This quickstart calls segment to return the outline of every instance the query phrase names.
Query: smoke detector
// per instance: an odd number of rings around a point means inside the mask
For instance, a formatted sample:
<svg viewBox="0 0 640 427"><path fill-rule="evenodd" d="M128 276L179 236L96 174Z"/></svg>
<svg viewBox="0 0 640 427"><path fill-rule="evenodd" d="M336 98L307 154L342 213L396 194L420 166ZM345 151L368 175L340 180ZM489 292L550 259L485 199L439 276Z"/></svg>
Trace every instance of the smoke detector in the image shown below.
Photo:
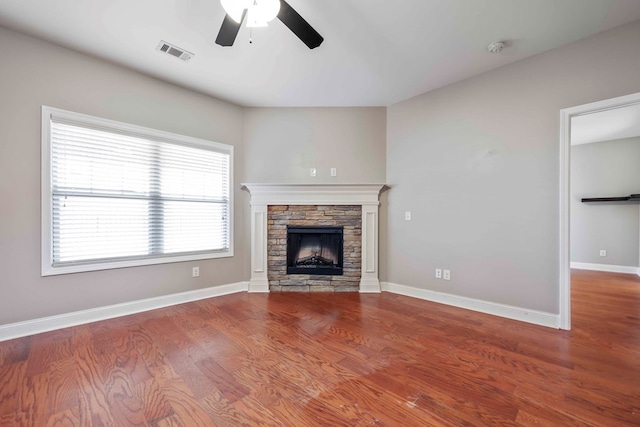
<svg viewBox="0 0 640 427"><path fill-rule="evenodd" d="M498 41L491 43L487 48L487 50L491 53L499 53L506 47L507 47L506 43L503 41Z"/></svg>
<svg viewBox="0 0 640 427"><path fill-rule="evenodd" d="M184 61L190 60L194 55L194 54L162 40L161 40L159 44L157 45L156 50L166 53Z"/></svg>

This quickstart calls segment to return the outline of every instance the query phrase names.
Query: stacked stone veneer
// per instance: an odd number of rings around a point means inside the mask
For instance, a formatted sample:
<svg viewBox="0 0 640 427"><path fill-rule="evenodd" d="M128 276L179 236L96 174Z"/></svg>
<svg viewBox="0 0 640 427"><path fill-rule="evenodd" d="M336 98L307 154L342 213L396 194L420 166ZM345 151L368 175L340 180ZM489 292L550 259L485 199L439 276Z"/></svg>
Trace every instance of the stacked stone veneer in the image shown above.
<svg viewBox="0 0 640 427"><path fill-rule="evenodd" d="M286 291L311 292L358 292L361 276L361 258L362 210L361 205L269 205L267 219L268 227L267 236L269 289L273 292ZM318 275L286 274L286 242L288 225L295 226L342 226L344 231L343 275Z"/></svg>

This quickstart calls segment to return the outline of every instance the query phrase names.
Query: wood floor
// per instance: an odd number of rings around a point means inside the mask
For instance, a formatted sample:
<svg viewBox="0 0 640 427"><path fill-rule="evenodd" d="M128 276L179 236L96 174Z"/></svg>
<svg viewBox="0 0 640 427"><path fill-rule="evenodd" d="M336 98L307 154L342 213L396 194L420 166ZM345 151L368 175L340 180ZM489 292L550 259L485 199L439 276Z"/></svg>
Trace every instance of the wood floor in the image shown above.
<svg viewBox="0 0 640 427"><path fill-rule="evenodd" d="M568 333L386 293L379 295L337 294L236 294L0 343L0 426L378 426L479 426L516 425L549 426L640 426L640 278L631 275L573 271L573 330Z"/></svg>

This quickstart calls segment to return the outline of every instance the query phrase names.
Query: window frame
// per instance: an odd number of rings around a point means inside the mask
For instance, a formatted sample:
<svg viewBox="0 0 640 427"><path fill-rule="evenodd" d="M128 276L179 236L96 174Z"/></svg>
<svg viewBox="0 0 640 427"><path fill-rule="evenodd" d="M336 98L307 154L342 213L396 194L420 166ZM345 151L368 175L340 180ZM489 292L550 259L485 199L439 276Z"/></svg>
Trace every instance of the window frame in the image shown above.
<svg viewBox="0 0 640 427"><path fill-rule="evenodd" d="M141 266L221 258L234 257L234 147L230 145L135 125L64 110L43 105L41 117L41 276L47 276ZM53 211L52 170L51 165L52 157L51 120L52 116L106 129L138 135L152 139L185 146L209 149L229 154L229 193L228 232L229 246L228 250L193 254L186 254L153 256L122 260L93 262L85 261L77 264L60 266L53 266L53 236L52 217Z"/></svg>

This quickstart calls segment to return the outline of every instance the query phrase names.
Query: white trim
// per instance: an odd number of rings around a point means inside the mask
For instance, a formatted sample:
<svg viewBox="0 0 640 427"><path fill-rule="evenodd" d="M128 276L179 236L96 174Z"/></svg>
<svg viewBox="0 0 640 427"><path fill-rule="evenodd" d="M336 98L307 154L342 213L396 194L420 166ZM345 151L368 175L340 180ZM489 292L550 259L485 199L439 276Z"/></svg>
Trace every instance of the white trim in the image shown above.
<svg viewBox="0 0 640 427"><path fill-rule="evenodd" d="M368 279L363 278L360 282L359 287L359 293L381 293L381 283L378 278Z"/></svg>
<svg viewBox="0 0 640 427"><path fill-rule="evenodd" d="M560 328L566 330L571 330L570 268L568 268L570 260L570 158L570 116L564 109L560 113L561 117L560 122L560 158L559 162L560 166L559 193L559 281L558 300Z"/></svg>
<svg viewBox="0 0 640 427"><path fill-rule="evenodd" d="M368 205L379 206L379 193L385 185L381 184L277 184L244 183L240 184L249 190L251 197L251 205Z"/></svg>
<svg viewBox="0 0 640 427"><path fill-rule="evenodd" d="M128 302L58 315L4 325L0 325L0 342L12 339L79 325L128 315L175 305L235 293L247 291L249 282L236 283L212 287Z"/></svg>
<svg viewBox="0 0 640 427"><path fill-rule="evenodd" d="M474 311L534 324L557 329L560 327L560 319L558 314L549 313L496 303L479 300L455 295L386 282L382 282L382 290L397 294L403 295Z"/></svg>
<svg viewBox="0 0 640 427"><path fill-rule="evenodd" d="M379 247L378 230L378 206L367 205L363 205L362 210L361 233L362 231L361 252L361 278L359 286L359 292L364 293L381 293L381 287L379 279L378 262Z"/></svg>
<svg viewBox="0 0 640 427"><path fill-rule="evenodd" d="M640 268L633 266L610 265L604 264L588 263L576 262L570 262L570 269L576 269L598 271L620 273L636 274L640 275Z"/></svg>
<svg viewBox="0 0 640 427"><path fill-rule="evenodd" d="M559 241L559 291L558 295L560 318L560 328L569 330L571 326L571 303L570 296L571 292L570 273L570 215L569 208L570 186L570 165L571 117L579 116L619 108L640 103L640 93L627 95L560 110L559 167Z"/></svg>
<svg viewBox="0 0 640 427"><path fill-rule="evenodd" d="M250 213L251 217L251 276L248 288L250 293L269 293L268 268L267 238L268 228L268 209L267 205L258 205L252 204Z"/></svg>
<svg viewBox="0 0 640 427"><path fill-rule="evenodd" d="M252 279L248 284L248 292L251 293L269 293L269 281L266 279Z"/></svg>

